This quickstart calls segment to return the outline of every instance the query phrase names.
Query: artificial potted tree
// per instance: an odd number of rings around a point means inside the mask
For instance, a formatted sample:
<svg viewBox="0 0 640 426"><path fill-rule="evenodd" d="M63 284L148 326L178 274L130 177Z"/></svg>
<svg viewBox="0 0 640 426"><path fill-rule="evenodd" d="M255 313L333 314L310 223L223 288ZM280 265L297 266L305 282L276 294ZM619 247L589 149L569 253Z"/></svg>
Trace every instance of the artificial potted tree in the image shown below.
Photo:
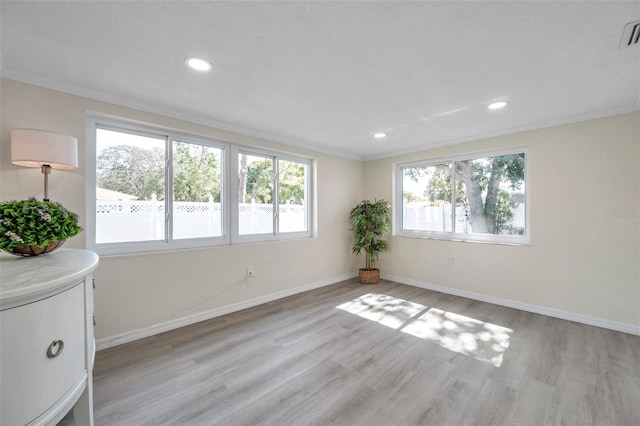
<svg viewBox="0 0 640 426"><path fill-rule="evenodd" d="M390 210L391 208L390 203L384 200L375 200L372 202L368 200L363 200L355 207L350 211L350 218L354 235L354 243L351 251L358 256L363 251L365 255L365 268L359 268L359 279L362 284L375 284L379 282L380 276L380 270L375 267L380 252L386 252L390 250L390 243L384 238L389 234L391 226Z"/></svg>

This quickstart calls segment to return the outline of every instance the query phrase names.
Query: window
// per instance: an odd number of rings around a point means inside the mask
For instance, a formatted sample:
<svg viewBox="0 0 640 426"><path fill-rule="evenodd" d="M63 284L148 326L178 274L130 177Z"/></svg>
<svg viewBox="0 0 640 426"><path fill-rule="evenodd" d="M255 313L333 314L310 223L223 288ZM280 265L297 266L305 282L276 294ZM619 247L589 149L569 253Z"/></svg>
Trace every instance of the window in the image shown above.
<svg viewBox="0 0 640 426"><path fill-rule="evenodd" d="M395 220L395 234L401 236L426 237L459 240L482 241L501 243L525 244L529 241L526 185L527 155L526 148L474 156L403 164L396 165Z"/></svg>
<svg viewBox="0 0 640 426"><path fill-rule="evenodd" d="M237 180L237 188L231 188L237 195L237 201L234 205L234 217L238 217L237 226L233 227L232 238L238 242L276 239L284 236L293 237L309 234L310 212L308 205L310 160L280 154L266 153L252 149L236 148L233 155L237 160Z"/></svg>
<svg viewBox="0 0 640 426"><path fill-rule="evenodd" d="M165 215L165 139L158 136L128 133L98 127L96 131L96 239L97 244L139 241L156 241L165 239L164 219Z"/></svg>
<svg viewBox="0 0 640 426"><path fill-rule="evenodd" d="M172 187L173 239L219 237L224 236L222 208L222 167L223 149L211 146L183 141L173 140L172 144L173 154L173 165L172 169L173 183Z"/></svg>
<svg viewBox="0 0 640 426"><path fill-rule="evenodd" d="M311 160L267 151L256 150L208 139L131 123L91 117L88 124L87 167L96 173L88 173L87 198L87 246L102 254L128 253L304 237L311 237L311 210L309 204Z"/></svg>

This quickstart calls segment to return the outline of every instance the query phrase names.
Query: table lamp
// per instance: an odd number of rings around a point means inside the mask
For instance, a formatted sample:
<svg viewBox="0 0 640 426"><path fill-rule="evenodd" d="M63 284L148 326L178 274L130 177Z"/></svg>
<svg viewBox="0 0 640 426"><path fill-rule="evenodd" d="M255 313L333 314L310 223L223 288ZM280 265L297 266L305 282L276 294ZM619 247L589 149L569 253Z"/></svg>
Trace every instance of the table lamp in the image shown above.
<svg viewBox="0 0 640 426"><path fill-rule="evenodd" d="M48 194L48 176L51 172L51 169L68 170L78 168L77 138L47 131L28 129L15 129L11 131L11 160L13 164L28 167L40 167L44 177L44 201L49 201Z"/></svg>

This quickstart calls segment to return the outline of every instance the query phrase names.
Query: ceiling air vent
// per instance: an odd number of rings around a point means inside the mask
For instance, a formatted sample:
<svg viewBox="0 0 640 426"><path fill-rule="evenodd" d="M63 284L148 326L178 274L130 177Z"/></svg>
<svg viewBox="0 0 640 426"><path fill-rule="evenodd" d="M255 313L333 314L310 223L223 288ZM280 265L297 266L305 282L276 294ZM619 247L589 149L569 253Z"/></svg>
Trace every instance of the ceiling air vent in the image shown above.
<svg viewBox="0 0 640 426"><path fill-rule="evenodd" d="M625 25L622 38L620 45L620 49L635 46L640 44L640 19L639 21L631 22Z"/></svg>

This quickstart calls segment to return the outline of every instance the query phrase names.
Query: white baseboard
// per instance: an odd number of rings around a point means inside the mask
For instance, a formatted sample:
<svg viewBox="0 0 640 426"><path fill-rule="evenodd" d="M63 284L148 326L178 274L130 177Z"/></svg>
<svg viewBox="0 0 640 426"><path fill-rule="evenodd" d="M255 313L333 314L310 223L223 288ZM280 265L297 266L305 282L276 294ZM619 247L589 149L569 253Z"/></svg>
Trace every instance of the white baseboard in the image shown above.
<svg viewBox="0 0 640 426"><path fill-rule="evenodd" d="M147 327L96 340L96 350L101 350L120 345L154 335L224 315L290 296L337 283L346 280L356 277L356 273L340 276L317 282L311 283L298 287L233 304L154 325Z"/></svg>
<svg viewBox="0 0 640 426"><path fill-rule="evenodd" d="M386 280L443 293L462 297L529 312L562 319L608 329L635 335L640 335L640 326L597 318L550 308L528 304L507 299L498 298L482 294L443 286L400 277L382 274L381 278Z"/></svg>
<svg viewBox="0 0 640 426"><path fill-rule="evenodd" d="M333 284L356 277L356 273L344 275L279 292L270 294L238 303L191 315L147 327L96 340L96 350L102 350L189 325L280 299L286 297ZM555 309L538 306L448 287L390 275L382 274L381 278L391 281L416 287L467 298L493 304L594 326L640 336L640 326L596 318Z"/></svg>

